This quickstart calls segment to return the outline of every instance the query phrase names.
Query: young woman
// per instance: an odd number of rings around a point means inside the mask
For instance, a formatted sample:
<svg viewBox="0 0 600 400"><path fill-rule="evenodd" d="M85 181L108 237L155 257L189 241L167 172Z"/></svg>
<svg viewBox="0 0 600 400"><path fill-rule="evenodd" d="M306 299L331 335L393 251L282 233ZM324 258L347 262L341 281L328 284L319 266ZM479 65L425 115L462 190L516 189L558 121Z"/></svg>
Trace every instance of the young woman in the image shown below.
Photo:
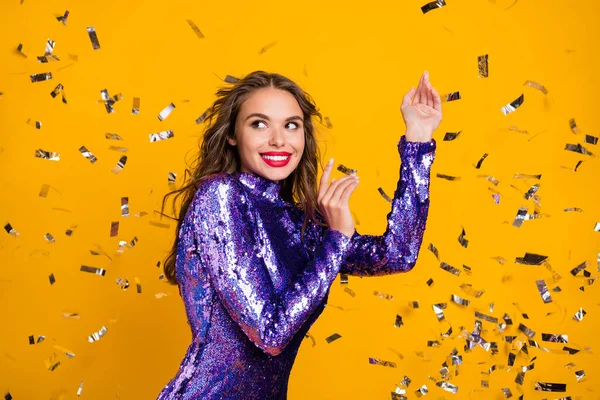
<svg viewBox="0 0 600 400"><path fill-rule="evenodd" d="M218 90L217 99L209 111L208 124L200 149L200 155L189 184L175 192L184 196L179 216L178 233L172 252L165 262L165 274L170 283L177 284L185 305L193 339L176 375L159 394L158 399L285 399L290 371L302 340L325 306L331 285L338 273L363 276L385 275L409 271L416 263L428 214L430 171L437 145L431 135L441 122L441 101L425 71L417 88L409 91L404 97L401 109L407 129L397 144L402 163L386 231L382 236L361 235L356 232L348 205L348 199L359 183L358 176L348 175L329 183L333 159L325 167L317 190L319 155L312 119L321 116L309 95L284 76L256 70L232 86Z"/></svg>

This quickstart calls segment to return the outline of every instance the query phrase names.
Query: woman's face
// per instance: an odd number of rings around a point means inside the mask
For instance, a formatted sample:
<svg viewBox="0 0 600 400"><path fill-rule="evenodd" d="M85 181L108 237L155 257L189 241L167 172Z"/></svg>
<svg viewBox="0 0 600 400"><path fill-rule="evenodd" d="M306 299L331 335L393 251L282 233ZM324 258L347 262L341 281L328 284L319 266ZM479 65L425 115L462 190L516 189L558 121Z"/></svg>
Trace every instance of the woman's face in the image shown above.
<svg viewBox="0 0 600 400"><path fill-rule="evenodd" d="M237 147L241 162L240 171L253 173L273 181L279 181L285 179L296 169L302 156L305 144L303 113L294 96L285 90L269 88L262 88L254 91L243 103L237 116L235 128L235 138L227 138L229 143Z"/></svg>

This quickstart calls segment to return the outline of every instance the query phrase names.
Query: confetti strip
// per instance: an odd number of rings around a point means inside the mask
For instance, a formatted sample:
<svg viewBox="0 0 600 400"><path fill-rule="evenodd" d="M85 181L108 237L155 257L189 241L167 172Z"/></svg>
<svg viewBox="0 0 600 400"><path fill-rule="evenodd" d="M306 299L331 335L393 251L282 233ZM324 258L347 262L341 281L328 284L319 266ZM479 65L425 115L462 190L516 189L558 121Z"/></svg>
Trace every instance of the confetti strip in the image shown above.
<svg viewBox="0 0 600 400"><path fill-rule="evenodd" d="M196 124L199 124L203 122L207 117L210 111L208 108L207 110L205 110L201 116L196 119Z"/></svg>
<svg viewBox="0 0 600 400"><path fill-rule="evenodd" d="M478 69L479 73L478 77L481 78L486 78L489 76L488 72L488 54L478 56Z"/></svg>
<svg viewBox="0 0 600 400"><path fill-rule="evenodd" d="M97 159L85 146L81 146L79 150L81 154L93 164L94 163L98 160Z"/></svg>
<svg viewBox="0 0 600 400"><path fill-rule="evenodd" d="M85 28L87 31L94 50L96 50L100 49L100 45L98 39L95 29L93 26Z"/></svg>
<svg viewBox="0 0 600 400"><path fill-rule="evenodd" d="M101 268L91 267L83 265L80 267L80 271L85 272L91 273L102 276L105 276L106 272L107 271Z"/></svg>
<svg viewBox="0 0 600 400"><path fill-rule="evenodd" d="M336 333L335 333L330 336L326 338L326 342L329 344L334 341L342 337L342 336Z"/></svg>
<svg viewBox="0 0 600 400"><path fill-rule="evenodd" d="M395 324L394 322L394 327L399 328L404 325L403 320L402 322L402 317L400 315L396 315Z"/></svg>
<svg viewBox="0 0 600 400"><path fill-rule="evenodd" d="M392 201L391 199L384 191L380 186L378 189L378 190L380 194L386 201L390 202Z"/></svg>
<svg viewBox="0 0 600 400"><path fill-rule="evenodd" d="M566 392L566 384L560 383L535 382L534 383L534 389L537 390L541 391L558 392Z"/></svg>
<svg viewBox="0 0 600 400"><path fill-rule="evenodd" d="M461 98L460 92L452 92L441 96L443 102L449 102L454 101L462 99Z"/></svg>
<svg viewBox="0 0 600 400"><path fill-rule="evenodd" d="M548 90L542 85L538 83L533 81L527 80L523 85L531 87L541 92L545 95L549 94L548 93Z"/></svg>
<svg viewBox="0 0 600 400"><path fill-rule="evenodd" d="M95 342L99 340L106 334L107 330L108 329L104 326L102 326L102 327L98 332L94 332L93 334L88 337L88 341L91 343Z"/></svg>
<svg viewBox="0 0 600 400"><path fill-rule="evenodd" d="M228 83L233 84L237 83L240 79L233 76L227 75L226 76L224 79L225 82Z"/></svg>
<svg viewBox="0 0 600 400"><path fill-rule="evenodd" d="M112 172L116 174L120 173L123 169L127 161L127 156L122 156L115 166L112 170Z"/></svg>
<svg viewBox="0 0 600 400"><path fill-rule="evenodd" d="M149 137L151 144L152 142L163 141L174 137L174 132L171 130L165 130L167 131L163 131L156 133L149 134Z"/></svg>
<svg viewBox="0 0 600 400"><path fill-rule="evenodd" d="M175 107L174 103L171 103L167 106L159 113L158 118L161 121L165 120L171 113Z"/></svg>
<svg viewBox="0 0 600 400"><path fill-rule="evenodd" d="M48 80L52 79L52 73L50 72L47 72L43 73L29 75L32 83L45 81Z"/></svg>
<svg viewBox="0 0 600 400"><path fill-rule="evenodd" d="M369 362L370 364L379 365L386 367L396 368L396 363L389 361L380 360L378 359L369 357Z"/></svg>
<svg viewBox="0 0 600 400"><path fill-rule="evenodd" d="M425 14L435 9L440 8L446 5L445 1L443 0L437 0L430 2L421 7L422 13Z"/></svg>
<svg viewBox="0 0 600 400"><path fill-rule="evenodd" d="M542 279L543 280L538 280L536 281L536 285L544 303L548 303L552 302L552 299L544 280Z"/></svg>
<svg viewBox="0 0 600 400"><path fill-rule="evenodd" d="M35 157L49 160L54 161L59 161L60 159L60 154L56 152L48 152L42 149L38 149L37 151L36 149Z"/></svg>
<svg viewBox="0 0 600 400"><path fill-rule="evenodd" d="M121 197L121 216L123 217L127 217L131 214L129 214L129 210L128 197Z"/></svg>
<svg viewBox="0 0 600 400"><path fill-rule="evenodd" d="M197 37L201 39L205 37L195 23L191 20L187 20L187 22L190 26L194 32L197 36Z"/></svg>
<svg viewBox="0 0 600 400"><path fill-rule="evenodd" d="M64 14L64 15L56 17L56 18L58 22L62 22L63 25L66 25L67 19L69 15L69 10L66 10Z"/></svg>
<svg viewBox="0 0 600 400"><path fill-rule="evenodd" d="M273 47L277 44L277 41L275 41L268 44L260 49L259 54L260 55L264 54L265 52Z"/></svg>
<svg viewBox="0 0 600 400"><path fill-rule="evenodd" d="M140 103L140 98L138 97L133 97L132 114L133 115L139 115Z"/></svg>
<svg viewBox="0 0 600 400"><path fill-rule="evenodd" d="M523 104L524 98L524 94L521 94L519 97L510 103L502 107L501 110L502 112L505 116L513 112L519 107Z"/></svg>
<svg viewBox="0 0 600 400"><path fill-rule="evenodd" d="M588 150L583 146L580 144L571 144L567 143L565 146L564 150L570 151L584 155L594 156L594 154Z"/></svg>
<svg viewBox="0 0 600 400"><path fill-rule="evenodd" d="M356 175L358 171L357 170L348 168L341 164L337 167L337 170L347 175Z"/></svg>
<svg viewBox="0 0 600 400"><path fill-rule="evenodd" d="M458 131L460 132L446 132L444 137L443 140L444 141L452 141L459 137L459 136L462 131Z"/></svg>

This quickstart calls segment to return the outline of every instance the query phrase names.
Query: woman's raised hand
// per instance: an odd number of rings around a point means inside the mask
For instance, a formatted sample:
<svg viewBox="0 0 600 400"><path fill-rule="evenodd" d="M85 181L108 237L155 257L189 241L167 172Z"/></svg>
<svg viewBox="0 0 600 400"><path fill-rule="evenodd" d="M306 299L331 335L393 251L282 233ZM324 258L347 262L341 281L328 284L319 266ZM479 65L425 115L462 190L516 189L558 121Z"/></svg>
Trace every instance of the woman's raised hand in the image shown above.
<svg viewBox="0 0 600 400"><path fill-rule="evenodd" d="M406 140L411 141L426 142L431 139L434 131L439 126L442 119L442 114L441 99L438 93L432 86L429 80L429 74L426 70L421 77L420 81L416 89L412 88L404 97L401 107L402 116L406 125Z"/></svg>
<svg viewBox="0 0 600 400"><path fill-rule="evenodd" d="M326 222L330 229L336 230L344 234L349 237L352 237L354 230L354 222L352 218L348 204L350 196L359 183L359 178L355 175L348 175L336 180L334 179L329 186L329 179L333 166L333 158L331 158L325 168L322 176L320 182L317 201Z"/></svg>

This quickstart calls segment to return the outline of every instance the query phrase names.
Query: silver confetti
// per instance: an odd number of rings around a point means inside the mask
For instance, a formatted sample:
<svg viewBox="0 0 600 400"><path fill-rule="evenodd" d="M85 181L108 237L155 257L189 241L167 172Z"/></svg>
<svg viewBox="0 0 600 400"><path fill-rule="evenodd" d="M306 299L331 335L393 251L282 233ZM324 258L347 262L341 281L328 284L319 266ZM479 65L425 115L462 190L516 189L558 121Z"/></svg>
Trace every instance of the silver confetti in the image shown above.
<svg viewBox="0 0 600 400"><path fill-rule="evenodd" d="M52 79L52 73L50 72L47 72L43 73L29 75L32 83L45 81L48 80Z"/></svg>
<svg viewBox="0 0 600 400"><path fill-rule="evenodd" d="M574 315L573 319L579 322L581 322L583 318L586 314L586 311L581 308L574 314Z"/></svg>
<svg viewBox="0 0 600 400"><path fill-rule="evenodd" d="M462 298L456 295L452 294L451 295L451 300L455 303L462 306L469 306L470 302L471 301Z"/></svg>
<svg viewBox="0 0 600 400"><path fill-rule="evenodd" d="M85 146L81 146L79 150L81 154L93 164L94 163L98 160L97 159Z"/></svg>
<svg viewBox="0 0 600 400"><path fill-rule="evenodd" d="M59 161L60 159L60 154L56 152L49 152L45 151L42 149L38 149L37 151L36 149L35 157L54 161Z"/></svg>
<svg viewBox="0 0 600 400"><path fill-rule="evenodd" d="M450 265L444 262L440 262L440 268L457 276L460 276L461 271Z"/></svg>
<svg viewBox="0 0 600 400"><path fill-rule="evenodd" d="M536 283L539 292L541 296L544 303L548 303L552 302L552 299L544 280L543 279L541 280L537 280Z"/></svg>
<svg viewBox="0 0 600 400"><path fill-rule="evenodd" d="M454 394L456 394L458 390L458 387L448 382L439 381L441 382L437 382L436 385L437 386L445 390Z"/></svg>
<svg viewBox="0 0 600 400"><path fill-rule="evenodd" d="M94 333L88 337L88 341L91 343L97 341L105 335L107 331L107 329L104 325L99 331Z"/></svg>
<svg viewBox="0 0 600 400"><path fill-rule="evenodd" d="M121 197L121 209L122 217L127 217L131 214L129 214L129 210L128 197Z"/></svg>
<svg viewBox="0 0 600 400"><path fill-rule="evenodd" d="M163 141L171 138L174 137L174 132L171 130L165 130L167 131L162 131L157 133L153 133L149 135L150 142L153 143L151 142Z"/></svg>
<svg viewBox="0 0 600 400"><path fill-rule="evenodd" d="M524 98L524 94L521 94L519 97L512 102L502 107L501 110L504 115L506 115L514 111L523 104Z"/></svg>
<svg viewBox="0 0 600 400"><path fill-rule="evenodd" d="M127 156L122 156L115 166L112 170L113 173L117 174L122 171L127 161Z"/></svg>
<svg viewBox="0 0 600 400"><path fill-rule="evenodd" d="M138 97L133 97L132 114L133 115L137 115L139 114L140 104L140 98Z"/></svg>
<svg viewBox="0 0 600 400"><path fill-rule="evenodd" d="M378 190L381 195L386 201L390 202L392 201L390 197L385 193L381 187L379 188L378 189Z"/></svg>
<svg viewBox="0 0 600 400"><path fill-rule="evenodd" d="M95 29L93 26L86 28L94 50L100 49L100 46Z"/></svg>
<svg viewBox="0 0 600 400"><path fill-rule="evenodd" d="M452 92L441 96L443 102L448 102L458 100L462 99L461 98L460 92Z"/></svg>
<svg viewBox="0 0 600 400"><path fill-rule="evenodd" d="M92 273L98 275L105 276L106 270L105 270L101 268L93 267L83 265L80 267L80 271L85 272Z"/></svg>
<svg viewBox="0 0 600 400"><path fill-rule="evenodd" d="M175 107L176 106L172 103L171 103L167 106L159 113L158 118L161 121L165 120L171 113Z"/></svg>
<svg viewBox="0 0 600 400"><path fill-rule="evenodd" d="M357 171L358 170L348 168L341 164L337 167L337 170L347 175L356 175Z"/></svg>

